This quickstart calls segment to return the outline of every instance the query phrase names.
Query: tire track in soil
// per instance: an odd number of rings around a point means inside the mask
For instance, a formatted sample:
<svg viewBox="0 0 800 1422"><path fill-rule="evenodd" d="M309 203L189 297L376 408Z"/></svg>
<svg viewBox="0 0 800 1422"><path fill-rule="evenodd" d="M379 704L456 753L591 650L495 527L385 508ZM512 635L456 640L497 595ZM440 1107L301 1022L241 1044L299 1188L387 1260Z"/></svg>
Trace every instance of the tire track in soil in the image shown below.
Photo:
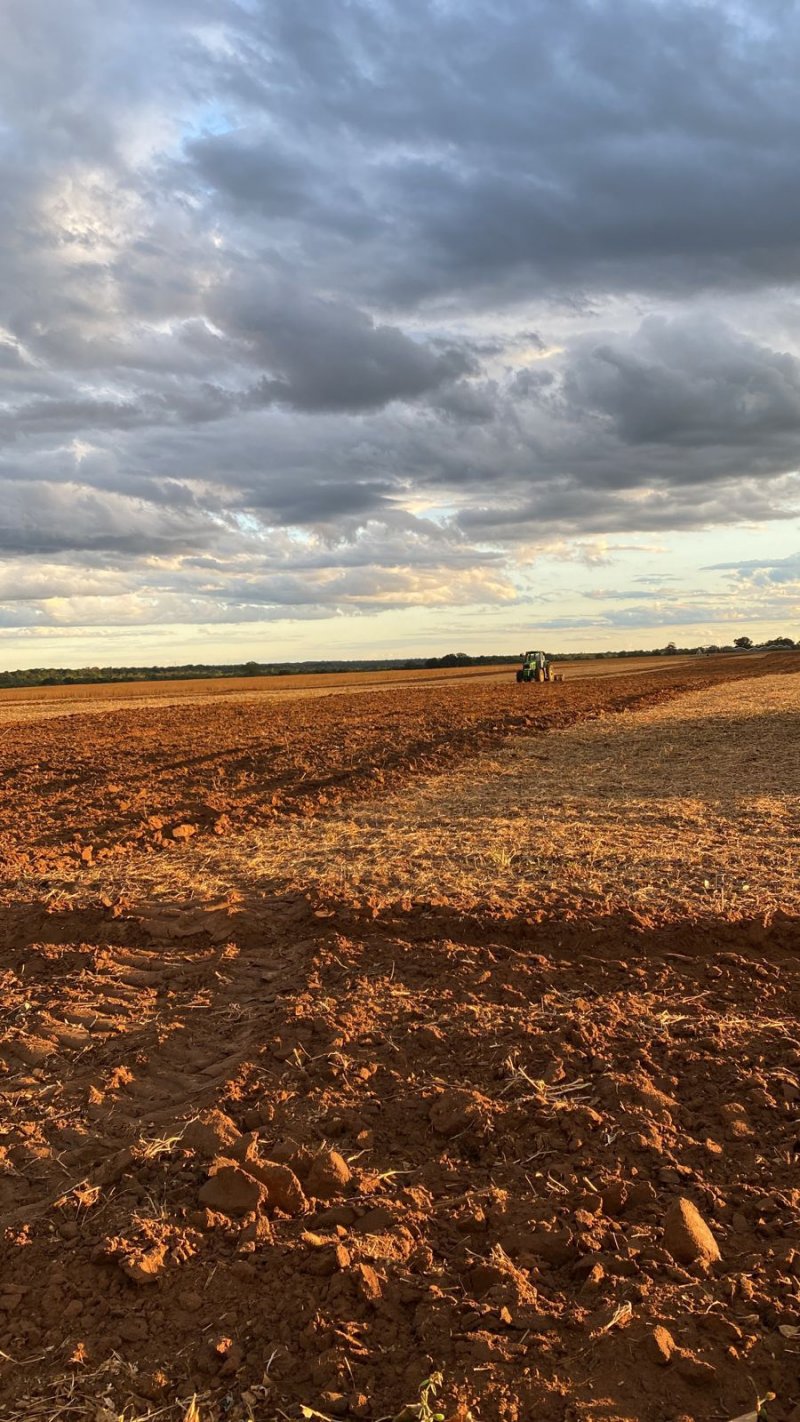
<svg viewBox="0 0 800 1422"><path fill-rule="evenodd" d="M553 924L434 908L374 916L342 906L320 918L304 899L222 906L43 914L20 908L2 923L7 1076L3 1101L4 1270L0 1287L5 1353L39 1359L30 1367L0 1367L0 1417L40 1387L120 1359L128 1369L107 1374L115 1405L159 1406L198 1390L204 1418L245 1417L244 1394L294 1417L298 1403L350 1417L393 1417L439 1367L450 1414L490 1422L563 1422L568 1403L601 1418L659 1422L681 1410L699 1421L746 1410L754 1389L777 1392L776 1422L790 1418L797 1348L779 1329L800 1327L798 1150L800 942L795 921L646 928L627 919ZM219 1150L236 1151L237 1130L254 1157L290 1160L310 1201L299 1217L268 1204L251 1217L200 1208L209 1152L181 1145L182 1123L207 1107L225 1112ZM677 1261L664 1246L664 1219L677 1198L688 1198L710 1223L723 1259L710 1269ZM350 1170L312 1199L310 1160L335 1148ZM675 1346L670 1364L659 1361L656 1328L666 1328ZM38 1062L20 1055L23 1036L47 1045Z"/></svg>
<svg viewBox="0 0 800 1422"><path fill-rule="evenodd" d="M36 1180L50 1176L37 1162L56 1157L66 1182L105 1174L116 1153L149 1136L169 1135L181 1110L197 1109L245 1057L253 1044L252 1005L276 999L275 982L281 971L290 976L291 954L276 936L276 953L265 962L266 931L255 954L241 956L231 936L235 921L226 906L180 910L148 905L128 917L116 917L116 911L50 913L26 908L4 914L3 988L8 998L0 1049L5 1068L2 1094L4 1134L12 1139L19 1126L8 1113L10 1104L40 1102L61 1122L84 1116L88 1124L77 1130L68 1123L48 1140L23 1125L25 1171L0 1180L0 1228L38 1211L51 1197L37 1195ZM287 908L288 919L307 916L308 904Z"/></svg>

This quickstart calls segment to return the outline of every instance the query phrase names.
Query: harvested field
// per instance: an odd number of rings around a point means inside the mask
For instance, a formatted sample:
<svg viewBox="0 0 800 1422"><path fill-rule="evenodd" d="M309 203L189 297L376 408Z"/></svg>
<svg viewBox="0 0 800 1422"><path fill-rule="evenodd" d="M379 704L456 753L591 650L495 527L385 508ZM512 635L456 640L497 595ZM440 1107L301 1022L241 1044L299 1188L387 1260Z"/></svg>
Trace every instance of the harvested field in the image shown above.
<svg viewBox="0 0 800 1422"><path fill-rule="evenodd" d="M203 874L218 890L230 884L238 860L243 878L284 885L291 864L295 889L310 888L321 898L355 897L381 906L410 900L513 911L531 916L614 914L629 911L679 920L713 914L747 916L781 909L800 914L800 693L796 677L770 676L715 686L641 707L634 718L623 711L576 723L546 738L516 735L501 749L473 758L446 776L423 776L412 786L301 823L294 819L205 855Z"/></svg>
<svg viewBox="0 0 800 1422"><path fill-rule="evenodd" d="M287 702L268 729L244 706L118 712L4 731L6 900L0 931L4 1082L0 1123L0 1214L4 1228L0 1418L177 1419L449 1418L479 1422L726 1422L763 1406L767 1422L800 1418L800 1059L796 849L800 832L799 683L792 657L556 687L464 686ZM213 793L222 797L223 833L196 811ZM164 832L192 807L196 832L182 841Z"/></svg>
<svg viewBox="0 0 800 1422"><path fill-rule="evenodd" d="M686 664L672 672L590 678L536 689L517 685L508 672L500 685L478 677L456 682L315 698L218 700L186 704L177 716L172 707L152 707L5 725L0 738L0 871L9 879L47 874L148 849L169 849L196 837L227 834L233 828L261 825L286 814L312 815L371 790L383 790L418 774L456 764L467 755L502 744L511 732L547 730L622 709L645 706L689 688L794 667L794 658L777 657Z"/></svg>
<svg viewBox="0 0 800 1422"><path fill-rule="evenodd" d="M326 696L335 693L360 693L378 688L418 687L479 679L502 685L513 677L514 667L507 665L375 672L299 674L260 677L113 683L86 685L0 689L0 725L12 721L49 719L66 715L96 714L125 707L159 707L207 703L219 700L260 701L264 698ZM696 665L696 658L685 656L625 658L558 662L558 669L570 680L610 676L647 674L657 671L674 672L678 666ZM764 655L757 653L746 659L751 663ZM718 656L713 663L718 666L724 661Z"/></svg>

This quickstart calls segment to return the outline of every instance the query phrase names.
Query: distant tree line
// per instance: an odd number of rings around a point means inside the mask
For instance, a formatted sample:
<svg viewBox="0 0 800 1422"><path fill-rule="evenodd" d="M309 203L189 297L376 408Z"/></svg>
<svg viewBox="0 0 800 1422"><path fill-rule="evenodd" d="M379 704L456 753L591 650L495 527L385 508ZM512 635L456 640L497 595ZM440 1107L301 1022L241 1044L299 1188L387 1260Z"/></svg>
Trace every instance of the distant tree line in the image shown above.
<svg viewBox="0 0 800 1422"><path fill-rule="evenodd" d="M238 664L187 664L175 666L86 667L82 668L37 668L0 672L0 687L21 687L85 685L124 682L260 677L283 675L384 670L402 670L412 666L418 669L426 664L423 658L410 660L402 659L339 661L322 659L296 663L259 663L254 661Z"/></svg>
<svg viewBox="0 0 800 1422"><path fill-rule="evenodd" d="M178 680L257 677L335 673L418 670L434 667L512 663L518 660L517 656L506 654L470 656L460 653L436 657L336 660L323 659L300 662L259 663L254 661L238 664L189 664L174 666L89 667L79 668L32 668L0 672L0 689L55 686L72 686L126 682L152 682Z"/></svg>
<svg viewBox="0 0 800 1422"><path fill-rule="evenodd" d="M249 662L237 664L186 664L178 666L87 667L81 668L32 668L0 672L0 688L26 688L178 680L254 677L339 673L416 670L511 664L520 661L520 654L506 653L471 655L463 651L433 657L339 660L320 659L301 662ZM549 659L576 661L604 658L617 659L671 655L686 655L734 652L738 650L783 650L800 649L800 644L785 635L756 645L749 636L741 635L732 644L680 647L671 641L664 647L649 649L637 648L617 651L547 652Z"/></svg>

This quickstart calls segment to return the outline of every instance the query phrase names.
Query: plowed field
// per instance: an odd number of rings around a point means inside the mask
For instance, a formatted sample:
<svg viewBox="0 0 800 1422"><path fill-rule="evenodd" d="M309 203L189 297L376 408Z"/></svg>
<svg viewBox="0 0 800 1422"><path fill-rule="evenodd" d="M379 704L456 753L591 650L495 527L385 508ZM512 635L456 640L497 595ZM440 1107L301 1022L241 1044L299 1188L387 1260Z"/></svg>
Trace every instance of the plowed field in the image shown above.
<svg viewBox="0 0 800 1422"><path fill-rule="evenodd" d="M788 668L795 660L778 657L684 664L676 671L591 678L543 686L517 686L509 671L500 684L480 678L316 698L221 700L216 697L176 708L157 706L4 725L0 741L0 870L8 880L126 855L133 850L172 848L198 836L221 834L289 814L308 815L428 771L454 765L469 754L500 744L513 732L541 732L616 711L649 705L691 687Z"/></svg>
<svg viewBox="0 0 800 1422"><path fill-rule="evenodd" d="M477 682L252 705L151 708L6 726L1 740L4 909L0 925L3 1093L0 1108L0 1419L384 1419L496 1422L724 1422L759 1409L768 1422L800 1419L800 979L796 860L800 834L800 680L789 657L531 689Z"/></svg>

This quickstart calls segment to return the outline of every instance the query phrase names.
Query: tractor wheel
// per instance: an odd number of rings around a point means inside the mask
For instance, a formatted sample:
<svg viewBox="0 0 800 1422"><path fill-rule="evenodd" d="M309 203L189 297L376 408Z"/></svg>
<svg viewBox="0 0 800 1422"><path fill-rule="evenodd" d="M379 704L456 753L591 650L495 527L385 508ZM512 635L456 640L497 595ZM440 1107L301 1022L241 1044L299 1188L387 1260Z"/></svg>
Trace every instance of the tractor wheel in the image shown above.
<svg viewBox="0 0 800 1422"><path fill-rule="evenodd" d="M516 675L516 679L517 683L522 683L524 678L522 670L517 670Z"/></svg>
<svg viewBox="0 0 800 1422"><path fill-rule="evenodd" d="M545 674L544 670L540 668L536 673L536 678L537 682L542 683L545 681Z"/></svg>

